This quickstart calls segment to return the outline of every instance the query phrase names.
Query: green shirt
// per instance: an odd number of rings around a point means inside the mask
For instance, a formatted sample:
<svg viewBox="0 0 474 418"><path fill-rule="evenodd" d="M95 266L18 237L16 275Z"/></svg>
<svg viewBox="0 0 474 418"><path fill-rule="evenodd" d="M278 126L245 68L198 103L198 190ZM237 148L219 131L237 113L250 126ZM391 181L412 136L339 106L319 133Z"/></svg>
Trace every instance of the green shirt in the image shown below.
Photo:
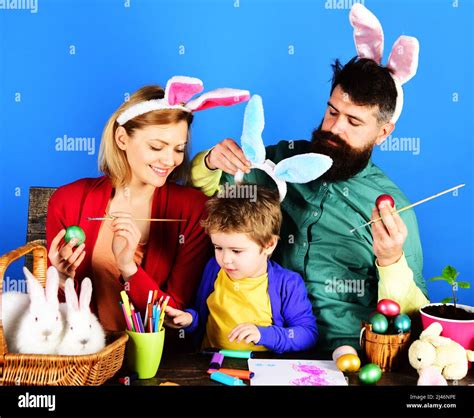
<svg viewBox="0 0 474 418"><path fill-rule="evenodd" d="M273 256L274 260L286 268L300 273L304 279L317 318L320 337L318 347L322 350L331 350L342 344L350 344L358 349L361 322L366 320L377 304L378 276L372 245L373 241L370 226L359 229L351 233L351 229L369 221L376 197L387 192L393 197L398 208L409 204L408 200L396 185L374 164L370 161L366 168L349 180L333 183L317 180L304 184L287 183L288 191L282 203L283 220L279 243ZM422 275L423 258L416 217L412 209L400 214L408 229L408 236L403 248L407 262L413 273L413 280L427 297L426 285ZM309 152L309 141L281 141L277 145L266 147L267 158L276 163L291 156ZM276 187L272 179L261 170L254 170L243 178L245 182ZM224 173L220 183L233 183L233 177Z"/></svg>

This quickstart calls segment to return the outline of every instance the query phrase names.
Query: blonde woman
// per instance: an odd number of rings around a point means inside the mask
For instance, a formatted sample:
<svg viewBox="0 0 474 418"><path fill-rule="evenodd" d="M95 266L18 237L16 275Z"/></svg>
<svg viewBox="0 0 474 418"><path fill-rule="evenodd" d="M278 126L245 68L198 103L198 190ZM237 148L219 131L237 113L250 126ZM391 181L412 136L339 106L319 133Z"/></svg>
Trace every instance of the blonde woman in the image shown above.
<svg viewBox="0 0 474 418"><path fill-rule="evenodd" d="M189 132L193 117L193 112L215 106L235 104L249 99L248 91L221 89L204 94L191 101L192 96L202 91L202 81L187 77L173 77L167 84L166 91L158 86L147 86L140 89L111 116L103 132L99 156L99 167L104 177L81 179L59 188L50 199L47 218L48 261L58 269L63 283L67 277L72 277L78 285L85 276L93 280L93 298L91 307L106 330L124 330L125 324L119 304L121 290L126 289L136 309L144 314L149 290L157 290L159 297L170 296L169 305L181 309L187 307L194 297L204 266L211 254L210 243L200 224L205 214L205 197L200 191L176 183L187 179ZM86 242L77 247L77 239L64 243L65 227L77 224L85 231ZM144 218L171 219L180 221L160 222L136 220ZM94 221L87 218L111 217L111 219Z"/></svg>

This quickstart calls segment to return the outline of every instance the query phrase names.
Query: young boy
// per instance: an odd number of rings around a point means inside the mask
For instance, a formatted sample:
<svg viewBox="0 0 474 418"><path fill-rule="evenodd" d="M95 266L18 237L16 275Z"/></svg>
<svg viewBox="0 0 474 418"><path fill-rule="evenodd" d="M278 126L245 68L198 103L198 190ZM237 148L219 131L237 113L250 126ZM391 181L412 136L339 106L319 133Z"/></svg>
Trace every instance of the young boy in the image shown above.
<svg viewBox="0 0 474 418"><path fill-rule="evenodd" d="M175 328L184 328L188 332L194 332L203 347L213 347L229 349L261 351L270 350L280 353L290 351L307 350L315 345L318 337L316 322L303 280L299 274L285 269L269 259L277 244L282 217L277 193L252 184L256 191L256 199L212 197L207 203L208 216L203 225L215 248L215 256L206 265L195 302L195 308L182 311L170 307L166 308L166 325Z"/></svg>

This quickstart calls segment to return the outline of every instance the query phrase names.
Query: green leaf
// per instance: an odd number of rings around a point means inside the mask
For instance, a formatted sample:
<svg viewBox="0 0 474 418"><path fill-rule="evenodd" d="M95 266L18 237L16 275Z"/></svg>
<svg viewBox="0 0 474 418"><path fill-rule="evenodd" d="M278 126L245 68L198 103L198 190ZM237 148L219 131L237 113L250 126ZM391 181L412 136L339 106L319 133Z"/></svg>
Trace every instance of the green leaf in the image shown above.
<svg viewBox="0 0 474 418"><path fill-rule="evenodd" d="M442 276L438 276L431 278L430 281L441 281L439 280L447 281L448 279Z"/></svg>
<svg viewBox="0 0 474 418"><path fill-rule="evenodd" d="M448 303L452 301L452 297L450 297L442 299L440 303L444 304Z"/></svg>
<svg viewBox="0 0 474 418"><path fill-rule="evenodd" d="M470 287L470 283L468 282L457 282L458 287L466 289L469 289Z"/></svg>
<svg viewBox="0 0 474 418"><path fill-rule="evenodd" d="M457 278L459 274L456 269L452 266L449 265L445 267L442 272L442 276L446 278L447 279L455 279Z"/></svg>

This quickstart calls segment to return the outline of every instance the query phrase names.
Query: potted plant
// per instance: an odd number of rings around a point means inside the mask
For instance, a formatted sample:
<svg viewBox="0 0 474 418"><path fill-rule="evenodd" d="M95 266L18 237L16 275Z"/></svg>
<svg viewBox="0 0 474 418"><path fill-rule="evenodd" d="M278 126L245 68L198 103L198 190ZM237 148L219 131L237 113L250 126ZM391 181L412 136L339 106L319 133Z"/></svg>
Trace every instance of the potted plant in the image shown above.
<svg viewBox="0 0 474 418"><path fill-rule="evenodd" d="M457 281L459 274L455 268L451 266L446 266L443 270L441 276L437 276L431 279L431 281L446 281L451 287L451 296L444 299L439 303L431 303L424 306L420 309L422 324L424 329L434 322L440 322L443 328L442 336L450 338L460 344L465 348L470 350L474 350L474 307L459 304L457 294L459 289L466 289L470 288L470 283L463 281Z"/></svg>

